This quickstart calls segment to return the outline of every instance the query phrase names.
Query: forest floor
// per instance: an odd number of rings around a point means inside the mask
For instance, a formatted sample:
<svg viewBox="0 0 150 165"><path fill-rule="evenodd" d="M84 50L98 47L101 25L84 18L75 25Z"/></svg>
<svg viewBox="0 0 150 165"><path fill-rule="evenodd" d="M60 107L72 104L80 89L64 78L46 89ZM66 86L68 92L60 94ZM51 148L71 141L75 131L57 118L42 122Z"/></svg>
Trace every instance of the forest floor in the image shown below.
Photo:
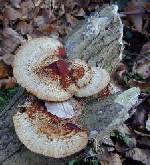
<svg viewBox="0 0 150 165"><path fill-rule="evenodd" d="M114 78L118 85L125 89L135 86L140 87L141 91L140 100L140 104L134 108L135 113L124 124L122 131L114 131L112 135L113 145L107 154L107 159L100 160L95 156L87 157L85 156L80 159L75 159L68 162L70 165L77 164L100 164L105 165L114 163L115 165L140 164L150 164L150 88L150 14L150 2L146 0L141 1L137 0L131 0L133 1L125 0L112 1L106 0L32 0L0 0L0 108L6 106L18 89L18 86L12 72L12 62L17 49L27 40L41 36L51 36L55 35L62 39L78 24L93 12L104 5L114 3L118 4L120 17L121 17L124 27L123 41L124 45L123 58L114 74Z"/></svg>

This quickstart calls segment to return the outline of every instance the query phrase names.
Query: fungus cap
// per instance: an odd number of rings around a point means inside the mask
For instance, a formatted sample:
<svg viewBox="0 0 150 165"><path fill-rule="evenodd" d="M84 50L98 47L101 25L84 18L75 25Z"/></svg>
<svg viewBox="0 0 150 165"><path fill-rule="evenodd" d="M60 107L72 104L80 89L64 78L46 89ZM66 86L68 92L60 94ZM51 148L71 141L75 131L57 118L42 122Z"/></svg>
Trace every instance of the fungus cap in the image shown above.
<svg viewBox="0 0 150 165"><path fill-rule="evenodd" d="M63 120L47 112L42 108L45 106L41 107L40 108L38 103L32 103L32 105L31 106L26 108L24 112L19 112L19 111L14 115L13 120L15 128L16 133L18 136L21 142L29 149L34 152L42 154L46 156L57 158L60 158L68 156L80 151L81 150L87 145L88 141L88 135L86 130L80 128L74 124L66 120Z"/></svg>
<svg viewBox="0 0 150 165"><path fill-rule="evenodd" d="M86 62L80 59L74 59L71 61L71 65L70 66L73 71L73 75L71 76L75 77L75 82L78 87L81 88L85 86L89 83L92 78L93 75L92 74L91 65L90 67L87 63L86 65Z"/></svg>
<svg viewBox="0 0 150 165"><path fill-rule="evenodd" d="M44 37L40 38L33 39L29 41L24 45L23 45L17 53L14 60L14 64L13 71L14 75L17 80L18 83L25 88L30 92L39 98L43 100L52 101L63 101L68 99L73 95L75 86L76 85L72 84L68 87L72 90L67 90L63 89L60 83L60 79L53 80L55 79L51 78L50 74L46 75L43 76L39 71L40 69L38 68L42 68L60 59L60 57L59 50L63 48L63 45L57 40L53 38Z"/></svg>
<svg viewBox="0 0 150 165"><path fill-rule="evenodd" d="M104 69L102 69L98 67L93 67L91 68L92 70L92 78L88 84L82 88L81 88L76 92L75 96L80 97L86 97L94 95L98 93L107 86L110 80L110 77L108 72Z"/></svg>

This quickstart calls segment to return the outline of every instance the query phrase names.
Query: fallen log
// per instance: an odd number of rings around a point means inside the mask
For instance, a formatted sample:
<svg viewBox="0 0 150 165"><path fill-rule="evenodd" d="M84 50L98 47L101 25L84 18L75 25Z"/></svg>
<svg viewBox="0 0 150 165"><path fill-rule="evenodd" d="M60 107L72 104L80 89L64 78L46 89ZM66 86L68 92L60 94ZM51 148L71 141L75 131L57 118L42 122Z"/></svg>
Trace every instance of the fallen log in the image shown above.
<svg viewBox="0 0 150 165"><path fill-rule="evenodd" d="M122 43L123 27L119 16L117 13L117 6L108 6L94 13L79 25L64 40L64 43L66 47L69 59L75 58L79 58L83 59L90 64L95 66L99 66L108 70L110 74L112 73L121 59L121 56L123 47ZM88 127L91 133L96 130L94 137L99 145L103 139L109 136L109 133L115 128L122 123L129 117L128 112L132 105L136 103L139 92L139 88L134 88L120 96L117 94L110 96L105 100L101 100L96 97L92 99L85 99L85 105L84 112L79 121L84 125ZM1 125L0 136L1 136L0 163L5 164L23 164L40 164L41 160L46 164L50 164L55 162L55 164L65 164L71 157L68 159L62 159L58 160L47 158L43 156L35 154L27 150L19 141L15 133L13 124L12 119L13 114L17 111L17 106L25 101L27 97L25 89L20 88L9 104L1 110L0 121ZM98 146L96 144L96 149Z"/></svg>

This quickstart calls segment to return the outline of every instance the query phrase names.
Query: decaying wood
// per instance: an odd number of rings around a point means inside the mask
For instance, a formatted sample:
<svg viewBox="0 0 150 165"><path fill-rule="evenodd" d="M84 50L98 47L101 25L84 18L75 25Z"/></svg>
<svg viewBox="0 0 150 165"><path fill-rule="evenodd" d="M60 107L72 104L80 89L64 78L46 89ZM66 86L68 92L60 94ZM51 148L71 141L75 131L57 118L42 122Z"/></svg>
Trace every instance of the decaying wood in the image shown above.
<svg viewBox="0 0 150 165"><path fill-rule="evenodd" d="M100 11L96 12L89 17L80 25L69 35L67 37L65 40L65 47L67 48L67 52L68 56L70 59L74 58L78 58L83 59L94 66L99 66L103 68L108 70L110 73L114 70L121 59L123 46L122 43L123 30L123 26L119 16L119 14L117 14L117 6L113 5L112 6L108 6L104 8Z"/></svg>
<svg viewBox="0 0 150 165"><path fill-rule="evenodd" d="M108 6L103 9L95 13L78 26L64 41L67 51L69 58L81 58L85 60L89 63L93 65L99 66L108 70L111 74L120 60L122 51L122 24L118 14L117 13L117 6ZM28 150L25 147L21 148L22 145L19 141L15 133L13 125L12 118L13 114L17 111L17 105L24 101L25 95L19 92L15 95L23 96L16 102L16 97L14 97L8 107L4 109L0 117L1 128L0 131L0 137L2 137L0 143L0 162L2 165L11 164L16 165L23 164L21 165L30 164L38 164L40 161L43 164L52 164L52 159L47 158L43 156L32 153ZM85 117L81 117L81 121L86 125L85 121L89 121L88 126L90 131L94 130L93 128L95 127L98 133L96 136L99 143L105 136L109 134L112 129L121 123L123 123L128 116L128 111L132 104L130 102L130 106L128 108L123 105L118 103L114 103L118 95L115 95L108 98L104 101L100 101L96 98L89 100L85 105L85 111L83 115ZM59 160L55 161L55 164L65 164L67 159L63 160ZM136 93L133 97L138 95L139 91L135 88ZM95 112L90 114L89 112ZM93 120L94 117L97 120Z"/></svg>

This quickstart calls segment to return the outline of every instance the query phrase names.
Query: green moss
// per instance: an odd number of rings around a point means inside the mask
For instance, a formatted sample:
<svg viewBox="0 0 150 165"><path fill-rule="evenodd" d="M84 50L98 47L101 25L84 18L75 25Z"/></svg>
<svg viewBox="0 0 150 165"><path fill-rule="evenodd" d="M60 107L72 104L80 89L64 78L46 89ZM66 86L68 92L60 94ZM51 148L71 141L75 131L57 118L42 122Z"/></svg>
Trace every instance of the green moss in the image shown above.
<svg viewBox="0 0 150 165"><path fill-rule="evenodd" d="M10 101L17 91L19 87L20 86L15 86L14 88L6 89L0 89L0 109L1 109L8 104L9 100Z"/></svg>

